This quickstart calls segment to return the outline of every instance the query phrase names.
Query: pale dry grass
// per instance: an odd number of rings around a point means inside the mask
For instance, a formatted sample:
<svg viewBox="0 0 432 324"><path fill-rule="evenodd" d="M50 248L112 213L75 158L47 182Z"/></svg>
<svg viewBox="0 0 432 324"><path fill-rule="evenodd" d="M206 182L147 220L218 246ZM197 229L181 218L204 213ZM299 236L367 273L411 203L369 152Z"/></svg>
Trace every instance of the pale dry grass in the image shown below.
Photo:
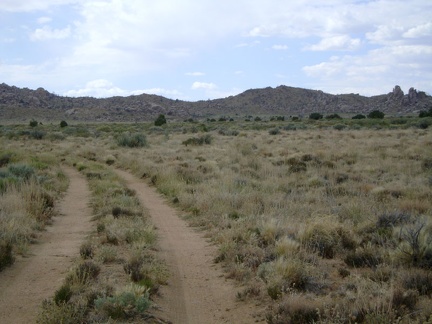
<svg viewBox="0 0 432 324"><path fill-rule="evenodd" d="M206 227L220 247L217 261L224 261L228 266L228 276L251 283L259 266L265 267L268 293L280 301L284 299L286 289L292 289L289 279L296 270L284 268L281 256L297 260L291 265L302 264L298 268L307 269L307 278L299 280L303 284L295 289L315 294L317 301L329 298L331 307L327 309L327 316L336 312L347 321L357 316L364 321L368 319L405 317L407 313L397 313L392 307L391 300L394 286L400 285L396 279L391 284L378 281L377 286L369 287L368 280L362 274L374 271L370 268L350 268L343 260L349 255L361 264L382 263L391 266L411 264L414 255L406 252L409 242L398 243L397 232L407 227L403 225L380 231L376 226L378 217L384 213L399 212L409 213L413 220L422 216L426 223L420 238L421 249L429 251L431 239L432 192L429 178L431 173L422 166L432 153L432 132L411 129L403 130L365 130L355 131L313 130L286 132L273 136L264 131L244 131L237 137L213 134L212 145L186 146L180 144L190 136L186 134L174 134L168 138L160 135L149 135L150 147L139 151L124 150L118 157L118 164L129 168L135 173L145 178L186 212L187 218L193 225ZM350 292L340 298L333 294L351 281L353 274L357 276L356 293L351 302ZM335 264L340 268L348 268L351 275L343 279L330 264ZM336 306L342 299L348 307L340 308ZM379 256L373 260L368 259L370 251ZM370 291L375 290L382 291L371 298ZM426 303L421 297L419 304Z"/></svg>
<svg viewBox="0 0 432 324"><path fill-rule="evenodd" d="M273 305L268 316L275 323L287 321L294 316L307 316L322 323L373 322L421 322L429 319L432 304L425 295L416 296L412 288L407 288L398 273L419 268L430 274L432 262L432 177L430 163L432 152L432 131L412 128L385 129L384 124L373 129L359 125L354 129L338 131L322 124L299 125L297 130L280 129L278 135L268 135L272 125L240 123L227 126L206 124L213 139L210 145L186 146L181 143L192 137L199 137L202 125L174 125L165 129L147 129L148 147L139 149L119 148L115 143L115 134L141 127L136 125L99 126L102 136L98 138L72 138L54 145L58 155L84 169L94 162L122 167L130 170L163 193L172 204L183 211L186 219L193 225L203 227L220 249L214 261L224 262L228 277L241 281L245 286L243 296L252 296ZM103 191L108 183L93 187L102 194L92 202L104 237L108 231L121 242L127 241L121 220L112 218L111 208L104 205L105 200L114 197L116 206L126 208L134 200L127 195L116 195L121 188L111 184L112 191ZM391 218L401 214L410 216L408 221L383 225L378 222L386 215ZM316 306L317 312L302 307L306 301ZM147 246L146 239L139 239L134 247ZM420 220L424 223L417 238L416 227ZM150 228L150 239L155 229Z"/></svg>

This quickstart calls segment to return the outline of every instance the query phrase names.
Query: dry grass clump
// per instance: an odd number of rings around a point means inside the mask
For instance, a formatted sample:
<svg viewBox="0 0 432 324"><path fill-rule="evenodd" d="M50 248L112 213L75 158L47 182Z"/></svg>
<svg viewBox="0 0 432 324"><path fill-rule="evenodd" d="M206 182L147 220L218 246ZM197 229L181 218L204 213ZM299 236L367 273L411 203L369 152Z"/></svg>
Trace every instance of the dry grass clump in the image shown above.
<svg viewBox="0 0 432 324"><path fill-rule="evenodd" d="M127 321L143 317L151 305L151 297L157 293L159 285L165 283L168 274L162 262L157 259L152 250L156 243L156 235L155 230L148 220L146 212L139 204L134 192L125 187L115 174L97 161L88 160L77 164L87 166L80 171L86 176L92 192L91 203L97 224L97 230L86 242L81 245L80 252L83 261L78 262L67 277L63 286L59 288L53 298L54 303L45 302L39 319L56 321L61 315L64 322L72 321L70 310L85 309L81 322L105 322L111 320ZM131 281L137 284L130 285Z"/></svg>
<svg viewBox="0 0 432 324"><path fill-rule="evenodd" d="M151 134L148 139L151 145L142 152L125 153L117 159L117 163L128 167L139 176L143 176L187 214L186 218L191 224L205 228L219 245L219 253L215 260L227 264L227 275L255 287L253 277L261 278L269 295L276 300L283 300L290 289L310 292L312 299L334 305L322 309L319 321L328 322L337 312L341 313L342 322L384 319L396 319L398 315L391 306L393 274L396 266L425 268L429 261L430 227L428 222L418 231L414 225L416 219L429 219L432 211L432 197L427 159L432 151L431 132L413 129L381 130L366 129L341 131L330 129L286 130L282 127L276 137L268 134L269 128L244 129L236 136L227 136L227 132L210 131L213 140L209 146L181 146L189 135L173 131L169 138L163 135ZM341 300L336 293L357 276L362 278L357 285L354 306L348 303L353 291L347 291ZM381 285L383 293L373 298L366 297L372 290L358 287L367 287L366 282L372 279ZM339 309L336 305L340 300L347 301L346 310ZM424 303L425 299L420 295L416 305ZM410 294L405 287L401 295Z"/></svg>
<svg viewBox="0 0 432 324"><path fill-rule="evenodd" d="M16 149L9 149L7 144L0 151L1 162L0 173L0 243L1 247L0 258L0 269L13 263L15 254L25 254L29 244L35 241L37 231L42 230L55 214L55 200L67 187L67 180L62 172L58 170L57 162L51 155L41 154L36 150L26 155L16 145L10 144Z"/></svg>
<svg viewBox="0 0 432 324"><path fill-rule="evenodd" d="M63 158L70 159L68 151L78 152L73 159L78 169L88 173L88 179L95 195L92 201L98 234L92 240L93 254L87 258L103 263L105 251L116 251L116 259L108 262L130 281L132 270L126 273L122 266L133 260L129 245L135 249L153 246L156 231L145 221L136 221L146 215L136 204L136 199L102 165L112 164L128 168L139 177L153 185L181 210L191 225L203 227L220 249L215 261L223 262L228 276L245 284L238 298L261 298L272 306L267 319L274 322L311 321L326 323L415 322L428 321L432 304L427 294L432 255L431 249L432 177L430 163L432 136L430 129L422 130L411 127L415 122L398 125L368 120L336 122L348 126L341 131L334 128L334 122L325 120L319 123L307 122L291 122L287 125L259 122L184 124L169 124L163 129L150 129L150 125L98 125L96 132L89 126L84 140L76 128L65 141L52 143ZM115 140L118 134L140 132L147 130L147 146L139 149L118 146ZM137 266L137 274L151 272L159 266L146 261ZM121 294L113 289L104 295L112 297ZM44 146L44 140L35 141L37 150ZM271 136L269 131L278 128L277 134ZM11 154L10 161L17 162L17 157ZM125 229L129 225L143 230ZM102 263L100 276L105 275ZM107 248L101 252L100 243Z"/></svg>

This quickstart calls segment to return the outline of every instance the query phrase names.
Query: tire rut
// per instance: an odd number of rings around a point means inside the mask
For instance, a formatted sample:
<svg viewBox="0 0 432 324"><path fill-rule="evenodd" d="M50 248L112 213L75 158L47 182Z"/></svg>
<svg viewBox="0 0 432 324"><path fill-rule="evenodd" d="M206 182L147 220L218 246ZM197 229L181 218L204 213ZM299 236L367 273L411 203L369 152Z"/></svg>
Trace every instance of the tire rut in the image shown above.
<svg viewBox="0 0 432 324"><path fill-rule="evenodd" d="M165 317L174 324L231 323L252 323L256 321L252 315L255 311L254 306L244 302L238 302L235 297L237 291L232 283L225 279L221 270L213 261L217 249L208 243L201 234L189 227L186 222L179 218L175 209L169 206L162 197L152 188L129 173L121 170L115 170L117 174L125 180L128 187L136 191L137 196L143 206L149 210L153 223L158 229L160 253L170 269L171 275L167 286L161 286L161 298L156 302L160 308L162 317Z"/></svg>
<svg viewBox="0 0 432 324"><path fill-rule="evenodd" d="M14 264L0 273L0 323L35 323L38 311L43 300L52 297L56 289L60 287L75 257L79 256L79 247L91 230L91 210L88 205L90 193L86 180L75 170L69 167L64 167L63 170L70 180L68 190L59 204L60 216L54 217L52 226L47 226L46 231L42 233L36 244L30 247L30 253L28 257L18 258Z"/></svg>

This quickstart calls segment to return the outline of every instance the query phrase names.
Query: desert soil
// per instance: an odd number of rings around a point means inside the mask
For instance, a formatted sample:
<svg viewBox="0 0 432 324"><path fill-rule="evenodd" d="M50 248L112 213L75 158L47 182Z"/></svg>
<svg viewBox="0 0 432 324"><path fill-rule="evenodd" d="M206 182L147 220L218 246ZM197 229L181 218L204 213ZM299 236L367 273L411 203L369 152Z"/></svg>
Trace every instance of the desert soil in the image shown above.
<svg viewBox="0 0 432 324"><path fill-rule="evenodd" d="M91 228L91 210L88 205L90 194L86 181L78 172L71 168L65 166L64 171L70 180L70 185L64 197L60 202L59 207L60 215L54 218L52 226L47 226L46 231L42 232L35 245L31 246L28 257L18 258L14 264L0 273L0 323L35 323L39 309L43 300L52 297L54 293L62 284L63 280L71 266L75 257L79 256L79 248Z"/></svg>
<svg viewBox="0 0 432 324"><path fill-rule="evenodd" d="M220 267L214 264L213 260L216 254L216 247L208 242L201 233L188 226L178 215L176 210L168 205L161 195L142 181L136 178L128 172L117 170L118 175L124 179L129 188L135 190L141 204L147 208L158 231L159 239L160 254L169 267L171 274L168 285L161 287L161 297L156 302L160 309L160 316L176 324L187 323L191 324L198 323L214 324L225 323L252 323L262 320L258 317L253 316L259 311L254 304L236 301L236 293L241 288L236 288L231 281L226 280Z"/></svg>
<svg viewBox="0 0 432 324"><path fill-rule="evenodd" d="M175 324L214 323L253 323L263 319L253 315L260 312L254 305L236 300L236 292L240 289L235 287L231 281L226 280L220 267L214 264L213 260L216 254L216 248L207 241L202 234L188 226L154 189L124 170L115 170L125 180L128 187L135 190L143 206L147 208L158 231L160 254L169 267L171 275L167 285L160 288L160 298L156 301L159 317ZM64 171L70 180L70 185L59 206L60 216L54 218L52 226L48 226L39 238L37 244L31 246L29 256L18 258L14 264L0 273L0 323L34 323L43 300L52 297L56 289L60 287L75 258L79 256L79 248L91 229L91 211L88 205L90 193L86 180L74 169L65 166Z"/></svg>

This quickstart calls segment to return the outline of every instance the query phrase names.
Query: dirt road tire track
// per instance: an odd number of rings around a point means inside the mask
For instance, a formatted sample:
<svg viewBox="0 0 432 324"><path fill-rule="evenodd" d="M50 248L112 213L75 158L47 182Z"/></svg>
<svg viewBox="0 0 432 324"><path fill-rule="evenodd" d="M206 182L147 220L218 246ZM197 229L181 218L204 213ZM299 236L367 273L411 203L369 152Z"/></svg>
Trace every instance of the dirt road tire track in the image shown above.
<svg viewBox="0 0 432 324"><path fill-rule="evenodd" d="M117 174L125 180L128 187L135 190L140 201L150 212L153 224L157 227L162 258L167 262L171 272L171 276L167 286L161 287L161 297L157 302L161 309L161 316L176 324L189 324L254 323L255 319L251 316L255 311L254 306L246 303L236 301L235 295L237 291L231 282L224 279L222 271L214 264L213 260L216 253L216 248L207 242L202 235L187 225L185 221L179 218L175 209L169 206L163 198L152 188L129 173L121 170L116 170Z"/></svg>
<svg viewBox="0 0 432 324"><path fill-rule="evenodd" d="M88 205L90 194L86 180L74 169L65 166L64 171L71 181L69 187L59 206L60 216L53 218L53 225L46 228L46 232L43 232L35 245L31 246L30 256L18 259L12 266L0 273L0 323L35 323L39 307L44 299L52 297L56 289L60 287L65 276L72 264L74 257L79 257L79 247L91 229L91 210Z"/></svg>

